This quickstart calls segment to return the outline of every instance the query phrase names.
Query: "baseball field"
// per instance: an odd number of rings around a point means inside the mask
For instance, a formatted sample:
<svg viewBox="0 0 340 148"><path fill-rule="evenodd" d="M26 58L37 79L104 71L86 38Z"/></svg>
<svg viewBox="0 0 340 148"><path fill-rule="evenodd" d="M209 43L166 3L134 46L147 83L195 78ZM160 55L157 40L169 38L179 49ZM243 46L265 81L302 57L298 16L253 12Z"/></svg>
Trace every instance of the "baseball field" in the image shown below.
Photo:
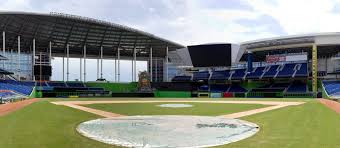
<svg viewBox="0 0 340 148"><path fill-rule="evenodd" d="M314 99L173 99L165 98L161 99L115 98L78 98L76 99L42 99L35 102L22 108L0 116L0 147L13 148L30 147L69 148L80 147L78 148L94 147L98 148L113 147L118 147L96 141L83 136L77 132L76 127L82 122L94 119L101 118L106 115L110 116L155 115L188 115L233 117L254 123L260 126L260 130L255 135L243 140L218 147L235 148L244 148L248 147L261 148L286 147L286 148L307 147L311 148L330 147L340 147L340 115ZM193 106L189 108L163 108L158 106L165 103L170 104L183 103ZM286 104L290 102L295 102L295 104ZM95 111L99 111L98 115Z"/></svg>

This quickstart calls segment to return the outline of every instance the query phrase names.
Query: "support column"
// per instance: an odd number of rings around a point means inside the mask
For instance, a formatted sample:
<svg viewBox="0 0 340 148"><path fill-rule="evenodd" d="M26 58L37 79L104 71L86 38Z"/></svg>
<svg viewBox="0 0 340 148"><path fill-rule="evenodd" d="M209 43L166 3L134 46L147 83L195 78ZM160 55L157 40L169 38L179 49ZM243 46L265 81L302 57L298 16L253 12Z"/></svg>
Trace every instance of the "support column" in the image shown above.
<svg viewBox="0 0 340 148"><path fill-rule="evenodd" d="M67 44L67 70L66 68L67 72L66 75L67 73L67 79L65 80L69 81L69 44Z"/></svg>
<svg viewBox="0 0 340 148"><path fill-rule="evenodd" d="M3 52L3 56L5 56L6 42L6 38L5 31L3 31L2 36L3 37L2 40L3 38L2 43L3 47L2 45ZM3 69L5 69L5 60L3 60Z"/></svg>
<svg viewBox="0 0 340 148"><path fill-rule="evenodd" d="M150 80L152 83L153 79L153 73L152 75L153 71L153 66L152 68L153 64L152 53L152 47L150 47L150 59L149 63L150 69Z"/></svg>
<svg viewBox="0 0 340 148"><path fill-rule="evenodd" d="M79 58L80 62L80 66L79 64L80 68L79 66L80 70L79 72L81 72L79 74L80 78L79 76L79 81L82 81L82 58L81 57Z"/></svg>
<svg viewBox="0 0 340 148"><path fill-rule="evenodd" d="M155 82L158 82L158 58L155 58Z"/></svg>
<svg viewBox="0 0 340 148"><path fill-rule="evenodd" d="M84 45L84 82L86 82L86 45Z"/></svg>
<svg viewBox="0 0 340 148"><path fill-rule="evenodd" d="M97 58L97 79L99 79L99 58Z"/></svg>
<svg viewBox="0 0 340 148"><path fill-rule="evenodd" d="M253 53L252 52L248 50L247 58L248 62L247 64L248 68L248 73L252 72L253 70Z"/></svg>
<svg viewBox="0 0 340 148"><path fill-rule="evenodd" d="M115 66L114 73L114 81L117 82L117 56L114 60L114 68Z"/></svg>
<svg viewBox="0 0 340 148"><path fill-rule="evenodd" d="M134 72L133 75L133 80L136 82L137 81L136 76L137 75L136 68L136 48L134 48L133 62L134 67L132 68L134 68L133 71Z"/></svg>
<svg viewBox="0 0 340 148"><path fill-rule="evenodd" d="M20 39L21 39L19 35L18 37L18 54L17 65L18 79L20 82L21 78L20 79L21 75L20 65L21 59L21 50L20 47L21 49L20 45L21 44L20 41L21 43Z"/></svg>
<svg viewBox="0 0 340 148"><path fill-rule="evenodd" d="M49 41L49 54L50 66L52 62L52 43L53 42Z"/></svg>
<svg viewBox="0 0 340 148"><path fill-rule="evenodd" d="M101 46L101 52L100 59L101 57L100 70L100 77L102 80L103 76L103 46Z"/></svg>
<svg viewBox="0 0 340 148"><path fill-rule="evenodd" d="M318 68L317 53L317 45L315 44L313 44L312 51L312 90L316 98L318 90L318 88L317 84L318 78L317 74Z"/></svg>
<svg viewBox="0 0 340 148"><path fill-rule="evenodd" d="M63 55L62 60L62 78L64 82L65 80L65 63L64 60L65 62L64 58L65 59Z"/></svg>
<svg viewBox="0 0 340 148"><path fill-rule="evenodd" d="M35 61L36 49L36 45L35 38L33 38L33 47L32 51L33 49L32 53L33 51L32 56L32 68L33 70L32 71L33 75L33 79L35 82L35 76L34 69Z"/></svg>
<svg viewBox="0 0 340 148"><path fill-rule="evenodd" d="M169 49L167 45L166 50L165 63L165 69L166 71L165 76L166 76L164 81L166 82L170 81L168 79L168 63L169 65L168 61L169 63L168 58L168 51Z"/></svg>
<svg viewBox="0 0 340 148"><path fill-rule="evenodd" d="M53 42L49 41L49 65L52 66L52 43ZM51 76L49 79L51 80Z"/></svg>
<svg viewBox="0 0 340 148"><path fill-rule="evenodd" d="M120 48L118 47L117 55L118 61L118 67L117 68L118 72L117 76L118 80L119 83L120 81Z"/></svg>

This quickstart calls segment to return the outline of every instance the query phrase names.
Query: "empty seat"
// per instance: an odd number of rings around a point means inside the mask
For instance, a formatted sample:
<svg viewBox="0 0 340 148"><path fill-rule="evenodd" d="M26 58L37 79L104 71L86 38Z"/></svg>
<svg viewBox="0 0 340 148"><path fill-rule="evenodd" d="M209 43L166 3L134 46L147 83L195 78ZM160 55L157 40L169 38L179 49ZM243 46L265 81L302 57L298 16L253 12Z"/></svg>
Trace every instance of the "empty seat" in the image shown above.
<svg viewBox="0 0 340 148"><path fill-rule="evenodd" d="M212 84L210 87L210 91L213 92L227 92L230 86L231 85L223 84Z"/></svg>
<svg viewBox="0 0 340 148"><path fill-rule="evenodd" d="M238 85L234 85L236 84L233 85L232 84L228 90L228 92L243 93L247 92L247 89L244 88Z"/></svg>
<svg viewBox="0 0 340 148"><path fill-rule="evenodd" d="M191 76L175 76L172 80L172 82L190 82L191 80Z"/></svg>
<svg viewBox="0 0 340 148"><path fill-rule="evenodd" d="M255 70L255 71L248 73L246 77L248 79L259 79L262 75L265 68L266 67L257 67Z"/></svg>
<svg viewBox="0 0 340 148"><path fill-rule="evenodd" d="M48 85L52 87L67 87L65 83L66 82L48 82Z"/></svg>
<svg viewBox="0 0 340 148"><path fill-rule="evenodd" d="M234 72L231 78L233 80L242 80L244 77L246 73L246 69L236 69L238 70L234 70Z"/></svg>
<svg viewBox="0 0 340 148"><path fill-rule="evenodd" d="M219 80L221 81L225 81L229 79L230 75L230 71L229 70L225 70L223 71L214 71L211 76L210 80L214 80L219 81Z"/></svg>
<svg viewBox="0 0 340 148"><path fill-rule="evenodd" d="M299 82L293 82L289 87L287 90L287 92L300 92L298 93L302 92L306 92L307 90L307 85L305 83Z"/></svg>
<svg viewBox="0 0 340 148"><path fill-rule="evenodd" d="M308 77L308 70L307 63L302 63L300 69L296 71L295 77Z"/></svg>
<svg viewBox="0 0 340 148"><path fill-rule="evenodd" d="M295 68L296 64L294 63L290 63L292 64L285 64L281 71L278 72L277 77L280 78L288 78L292 77L295 72Z"/></svg>
<svg viewBox="0 0 340 148"><path fill-rule="evenodd" d="M277 70L279 66L280 65L273 65L269 67L268 71L267 71L264 73L262 78L275 78L273 77L277 74Z"/></svg>
<svg viewBox="0 0 340 148"><path fill-rule="evenodd" d="M208 81L210 76L210 73L208 71L205 71L201 72L194 72L193 75L193 81Z"/></svg>
<svg viewBox="0 0 340 148"><path fill-rule="evenodd" d="M66 83L68 87L72 87L79 88L85 87L83 83L81 82L68 82Z"/></svg>

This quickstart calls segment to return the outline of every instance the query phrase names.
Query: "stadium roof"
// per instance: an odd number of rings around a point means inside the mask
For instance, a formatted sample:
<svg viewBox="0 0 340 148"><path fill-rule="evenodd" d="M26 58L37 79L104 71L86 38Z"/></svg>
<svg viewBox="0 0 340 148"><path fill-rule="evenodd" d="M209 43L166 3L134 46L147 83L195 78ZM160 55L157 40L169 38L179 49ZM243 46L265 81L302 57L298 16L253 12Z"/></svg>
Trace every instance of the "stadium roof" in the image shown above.
<svg viewBox="0 0 340 148"><path fill-rule="evenodd" d="M170 51L176 49L186 47L181 45L145 32L121 25L112 23L90 18L58 13L43 14L20 12L0 12L0 28L6 32L6 49L17 49L17 36L21 35L21 51L30 51L32 48L32 41L34 37L36 40L36 50L47 50L50 40L52 43L52 52L54 56L63 56L66 52L66 45L69 44L70 50L70 57L78 57L82 56L83 46L86 45L88 57L98 57L100 52L100 47L103 46L104 58L116 56L117 48L120 47L121 51L120 53L122 57L132 57L134 47L137 51L137 57L148 57L150 47L152 47L154 57L165 57L167 45Z"/></svg>
<svg viewBox="0 0 340 148"><path fill-rule="evenodd" d="M281 54L295 53L304 52L308 52L309 58L311 58L311 53L312 45L314 44L318 46L318 57L328 57L336 55L340 52L340 32L328 32L326 33L321 33L307 34L297 35L285 36L255 40L241 43L241 50L240 48L241 53L238 58L241 57L239 61L246 61L247 57L247 51L255 52L254 57L254 61L261 61L265 60L266 55Z"/></svg>

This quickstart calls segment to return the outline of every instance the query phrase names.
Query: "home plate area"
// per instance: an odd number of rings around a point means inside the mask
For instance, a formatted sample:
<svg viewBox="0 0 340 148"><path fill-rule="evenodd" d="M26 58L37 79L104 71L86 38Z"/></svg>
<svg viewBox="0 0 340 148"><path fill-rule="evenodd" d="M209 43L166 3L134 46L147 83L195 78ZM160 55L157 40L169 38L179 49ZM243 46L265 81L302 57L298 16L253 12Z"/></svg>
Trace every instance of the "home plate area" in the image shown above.
<svg viewBox="0 0 340 148"><path fill-rule="evenodd" d="M63 105L89 112L105 117L106 118L97 119L84 122L78 125L77 130L82 135L101 142L109 144L127 147L206 147L223 145L245 139L255 134L260 130L259 126L254 123L234 118L238 118L284 107L303 104L305 102L286 102L264 101L181 101L175 100L177 101L67 101L51 102L58 105ZM191 102L202 103L221 103L244 104L257 104L270 105L265 107L225 115L215 116L168 115L155 115L133 116L127 116L95 109L82 106L82 105L93 104L124 103L165 103L161 106L170 107L174 107L173 109L180 107L193 107L186 103L193 103Z"/></svg>

